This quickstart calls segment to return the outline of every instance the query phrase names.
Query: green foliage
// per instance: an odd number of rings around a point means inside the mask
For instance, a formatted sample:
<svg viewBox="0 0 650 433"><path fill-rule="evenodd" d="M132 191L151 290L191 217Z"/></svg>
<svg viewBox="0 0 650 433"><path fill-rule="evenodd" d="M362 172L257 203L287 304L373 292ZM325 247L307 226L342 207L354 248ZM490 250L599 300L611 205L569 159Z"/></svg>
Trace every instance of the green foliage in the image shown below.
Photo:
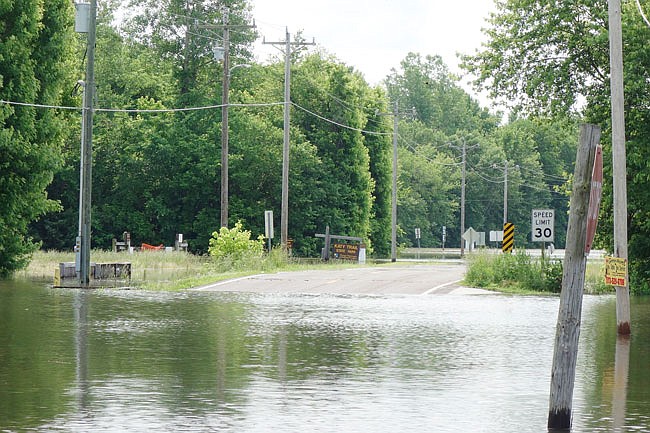
<svg viewBox="0 0 650 433"><path fill-rule="evenodd" d="M242 221L238 221L232 229L223 226L219 231L213 233L209 243L210 245L208 249L210 256L218 260L227 260L235 263L248 260L253 260L259 258L262 254L264 250L264 239L261 235L257 240L251 240L251 232L243 229Z"/></svg>
<svg viewBox="0 0 650 433"><path fill-rule="evenodd" d="M607 12L606 2L598 0L580 0L569 2L557 2L549 0L518 0L498 2L496 13L491 16L485 32L488 38L484 48L475 54L463 57L464 67L478 79L474 83L481 88L490 91L491 97L509 106L535 113L550 113L564 115L573 109L580 95L586 95L608 81Z"/></svg>
<svg viewBox="0 0 650 433"><path fill-rule="evenodd" d="M561 262L556 260L534 260L524 252L518 252L514 254L498 254L478 252L469 256L468 270L465 277L466 283L479 287L495 287L499 289L513 288L517 290L556 293L561 292L563 267Z"/></svg>
<svg viewBox="0 0 650 433"><path fill-rule="evenodd" d="M597 0L583 0L564 2L523 0L500 2L486 32L488 39L485 48L474 55L463 57L466 69L478 77L476 85L489 89L492 95L511 101L527 112L535 112L563 116L579 107L587 122L603 125L604 179L612 178L611 140L607 6L605 2ZM623 41L625 48L624 82L626 130L628 221L631 286L633 290L645 293L650 292L650 202L647 188L650 156L650 109L647 102L650 97L650 89L646 84L650 78L650 56L647 47L647 26L639 17L634 2L622 2ZM597 247L611 249L613 244L613 201L611 183L604 181Z"/></svg>
<svg viewBox="0 0 650 433"><path fill-rule="evenodd" d="M48 198L45 189L52 179L54 172L61 163L60 152L64 127L64 116L58 112L31 107L3 105L0 109L0 204L0 277L4 277L25 265L30 254L36 246L28 234L28 224L47 212L58 209L58 204ZM26 0L0 4L0 19L2 34L0 41L0 98L9 101L55 105L61 102L67 75L66 63L70 57L71 23L71 3L66 0Z"/></svg>
<svg viewBox="0 0 650 433"><path fill-rule="evenodd" d="M318 256L323 241L313 236L329 225L332 233L363 237L374 256L385 257L390 253L392 152L392 118L386 115L398 100L400 113L416 107L416 118L399 117L398 166L398 244L415 245L413 228L421 228L423 248L441 246L442 225L447 227L447 247L460 244L460 165L462 140L467 143L467 224L482 232L501 228L501 174L491 166L506 160L522 168L509 177L510 212L518 227L518 246L526 242L531 207L553 207L561 220L568 197L555 191L563 188L574 154L573 124L544 120L513 119L508 127L498 127L500 119L481 107L461 88L440 57L410 53L386 80L386 88L371 88L361 75L332 56L297 51L292 58L292 94L289 173L289 233L296 256ZM192 252L206 253L219 218L221 112L220 108L173 113L96 112L93 137L93 247L108 248L112 239L129 230L133 243L171 244L176 233L183 233ZM188 2L180 0L130 0L134 15L118 30L112 27L115 1L100 9L96 64L98 105L105 108L152 109L211 106L221 103L222 64L213 60L207 29L196 27L199 22L222 22L222 5L230 6L232 24L250 23L250 0ZM267 65L253 63L249 51L254 31L231 32L232 64L250 63L251 68L236 68L230 79L229 218L239 220L255 234L264 232L264 210L274 210L276 229L280 225L283 124L283 106L236 106L240 103L282 102L284 62L279 60ZM31 234L47 248L69 249L76 233L79 179L79 117L73 112L65 129L64 163L48 189L49 197L60 202L63 212L49 215L31 227ZM79 38L73 46L81 59L86 44ZM67 68L82 77L81 64Z"/></svg>
<svg viewBox="0 0 650 433"><path fill-rule="evenodd" d="M302 61L294 74L296 85L291 97L297 104L349 128L316 118L305 112L295 112L295 124L300 126L307 140L315 146L318 158L322 161L321 170L311 179L304 179L315 193L319 194L318 200L313 202L318 219L309 221L315 228L323 230L327 224L336 233L369 239L372 198L374 186L370 170L370 156L364 137L360 131L367 123L367 116L363 110L364 100L369 89L358 74L352 74L345 65L327 60L318 55L310 55Z"/></svg>

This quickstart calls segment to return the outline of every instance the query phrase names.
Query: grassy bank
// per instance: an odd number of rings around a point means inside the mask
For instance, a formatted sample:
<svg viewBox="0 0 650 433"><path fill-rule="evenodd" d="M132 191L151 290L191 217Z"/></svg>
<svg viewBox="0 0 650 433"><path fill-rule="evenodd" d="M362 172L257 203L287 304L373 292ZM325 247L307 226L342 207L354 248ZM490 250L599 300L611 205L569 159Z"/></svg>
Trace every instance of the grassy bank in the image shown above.
<svg viewBox="0 0 650 433"><path fill-rule="evenodd" d="M548 259L544 260L533 258L524 253L508 254L495 254L483 252L478 252L468 256L468 268L465 280L467 285L495 290L506 293L529 294L550 293L559 293L561 289L563 267L561 261ZM611 287L604 285L604 261L594 260L587 263L584 292L590 294L601 294L613 292Z"/></svg>
<svg viewBox="0 0 650 433"><path fill-rule="evenodd" d="M95 263L109 263L130 262L132 267L132 274L130 286L150 290L181 290L232 278L261 273L324 268L332 269L338 267L343 268L352 266L350 262L332 262L325 264L319 260L291 258L277 250L259 257L233 262L226 259L218 260L205 256L198 256L182 252L167 252L149 251L130 254L124 252L116 253L94 249L91 254L91 261ZM61 262L75 262L74 253L51 251L37 251L26 269L16 273L16 277L23 278L52 280L55 272Z"/></svg>

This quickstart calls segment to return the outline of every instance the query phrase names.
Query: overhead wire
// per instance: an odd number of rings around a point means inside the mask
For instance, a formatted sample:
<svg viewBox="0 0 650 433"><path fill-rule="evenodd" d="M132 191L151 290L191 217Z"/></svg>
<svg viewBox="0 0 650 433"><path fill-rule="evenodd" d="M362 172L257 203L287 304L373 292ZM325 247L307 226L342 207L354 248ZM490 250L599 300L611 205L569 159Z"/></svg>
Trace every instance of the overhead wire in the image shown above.
<svg viewBox="0 0 650 433"><path fill-rule="evenodd" d="M638 7L640 14L647 25L650 27L650 19L649 21L643 10L639 0L636 0L636 3Z"/></svg>
<svg viewBox="0 0 650 433"><path fill-rule="evenodd" d="M365 113L366 107L356 105L337 97L321 87L318 84L311 76L307 75L299 75L297 76L308 81L311 86L319 91L336 102L348 111L352 112L356 110L364 111ZM382 125L382 121L378 120L371 116L367 116L367 121L378 126Z"/></svg>
<svg viewBox="0 0 650 433"><path fill-rule="evenodd" d="M205 106L180 108L158 109L133 109L111 108L93 108L93 111L98 112L108 112L117 113L121 112L126 113L159 113L182 112L208 110L222 108L227 105L230 107L261 107L280 106L286 104L283 102L271 102L269 103L239 103L221 104ZM68 110L75 110L79 111L83 109L83 107L77 107L50 105L39 104L0 100L1 104L32 107L37 108L44 108Z"/></svg>
<svg viewBox="0 0 650 433"><path fill-rule="evenodd" d="M290 103L297 108L317 118L326 122L346 129L371 135L389 136L392 135L392 132L385 132L369 131L343 124L327 118L316 113L293 102Z"/></svg>
<svg viewBox="0 0 650 433"><path fill-rule="evenodd" d="M428 156L423 154L421 150L418 147L418 146L409 141L402 136L398 134L398 139L405 143L407 147L413 151L413 152L418 154L426 160L431 163L435 165L452 167L453 166L458 166L462 165L462 160L461 162L447 163L437 161Z"/></svg>
<svg viewBox="0 0 650 433"><path fill-rule="evenodd" d="M63 110L75 110L79 111L82 110L82 107L75 107L65 106L51 105L41 104L27 103L11 101L4 100L0 100L0 104L29 107L36 108L60 109Z"/></svg>

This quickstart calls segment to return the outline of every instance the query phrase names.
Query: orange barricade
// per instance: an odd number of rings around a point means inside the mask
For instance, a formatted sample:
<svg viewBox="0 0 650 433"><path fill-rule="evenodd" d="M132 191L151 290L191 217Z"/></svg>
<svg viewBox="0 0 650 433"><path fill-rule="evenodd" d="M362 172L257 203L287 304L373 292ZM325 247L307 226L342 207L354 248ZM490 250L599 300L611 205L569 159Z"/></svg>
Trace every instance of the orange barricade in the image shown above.
<svg viewBox="0 0 650 433"><path fill-rule="evenodd" d="M163 244L161 244L157 246L151 245L146 243L142 243L141 248L142 251L161 251L165 248Z"/></svg>

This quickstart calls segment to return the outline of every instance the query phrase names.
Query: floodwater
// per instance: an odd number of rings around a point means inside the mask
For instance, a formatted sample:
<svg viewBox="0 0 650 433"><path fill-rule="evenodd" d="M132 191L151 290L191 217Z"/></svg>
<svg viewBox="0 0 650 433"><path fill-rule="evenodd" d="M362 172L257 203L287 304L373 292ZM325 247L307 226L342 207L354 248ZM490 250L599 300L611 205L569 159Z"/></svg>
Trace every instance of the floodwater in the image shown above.
<svg viewBox="0 0 650 433"><path fill-rule="evenodd" d="M498 295L355 296L131 291L53 289L40 282L0 281L0 432L102 432L125 431L148 432L174 431L183 432L545 432L558 297L518 297ZM584 301L582 328L573 409L573 432L650 432L650 299L632 300L632 339L616 341L615 297L586 297Z"/></svg>

